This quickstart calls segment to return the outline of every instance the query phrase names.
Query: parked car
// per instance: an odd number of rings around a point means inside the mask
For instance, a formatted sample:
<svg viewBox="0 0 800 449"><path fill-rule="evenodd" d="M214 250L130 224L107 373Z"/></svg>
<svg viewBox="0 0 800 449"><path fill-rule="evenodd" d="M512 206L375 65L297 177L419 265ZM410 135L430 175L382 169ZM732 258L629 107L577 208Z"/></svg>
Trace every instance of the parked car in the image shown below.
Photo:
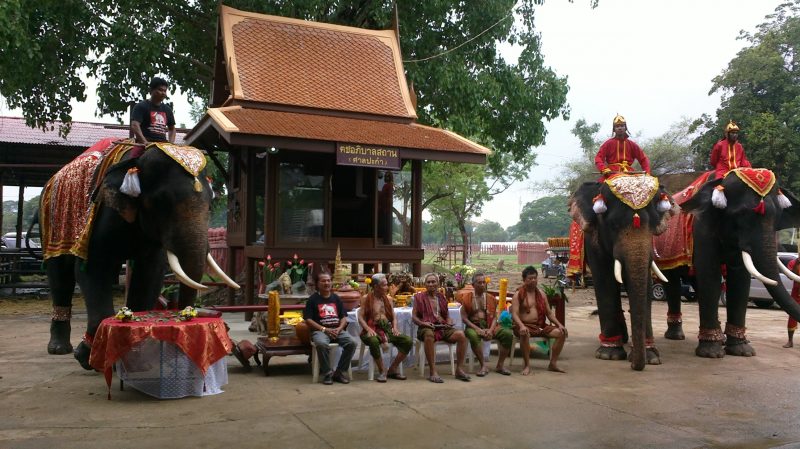
<svg viewBox="0 0 800 449"><path fill-rule="evenodd" d="M10 249L17 249L16 238L16 232L8 232L2 236L2 244L3 248ZM30 239L30 248L41 248L40 241L38 237ZM26 245L26 232L22 232L20 244L20 248L29 248Z"/></svg>
<svg viewBox="0 0 800 449"><path fill-rule="evenodd" d="M695 291L691 279L682 278L681 279L681 296L688 301L695 301ZM658 278L654 278L651 290L651 295L653 299L661 301L662 300L666 300L666 292L663 284Z"/></svg>
<svg viewBox="0 0 800 449"><path fill-rule="evenodd" d="M772 306L774 302L773 299L762 282L756 279L751 276L749 298L758 308L768 308ZM777 252L778 258L786 267L790 261L798 257L798 253L792 252ZM780 281L784 287L789 292L791 292L793 281L788 278L782 271L779 274Z"/></svg>

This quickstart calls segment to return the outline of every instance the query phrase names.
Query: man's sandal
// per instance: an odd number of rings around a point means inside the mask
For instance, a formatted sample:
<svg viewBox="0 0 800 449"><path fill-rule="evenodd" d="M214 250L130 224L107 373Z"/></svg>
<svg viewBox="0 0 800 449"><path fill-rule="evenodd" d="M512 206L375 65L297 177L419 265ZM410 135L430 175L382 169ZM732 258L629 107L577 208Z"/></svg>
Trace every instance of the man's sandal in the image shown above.
<svg viewBox="0 0 800 449"><path fill-rule="evenodd" d="M509 376L511 375L511 371L504 367L505 368L497 369L494 371L496 372L503 375Z"/></svg>
<svg viewBox="0 0 800 449"><path fill-rule="evenodd" d="M468 375L464 373L457 373L455 376L456 379L466 382L470 382L471 381L471 377Z"/></svg>
<svg viewBox="0 0 800 449"><path fill-rule="evenodd" d="M375 380L380 383L385 383L387 380L386 375L385 375L382 373L377 375Z"/></svg>
<svg viewBox="0 0 800 449"><path fill-rule="evenodd" d="M442 378L439 376L431 376L427 379L431 382L436 383L442 383L444 382Z"/></svg>
<svg viewBox="0 0 800 449"><path fill-rule="evenodd" d="M387 376L389 379L402 380L406 380L407 378L406 376L395 372L396 373L388 373Z"/></svg>
<svg viewBox="0 0 800 449"><path fill-rule="evenodd" d="M483 368L476 373L476 376L481 377L482 377L486 376L489 372L490 371L486 368Z"/></svg>

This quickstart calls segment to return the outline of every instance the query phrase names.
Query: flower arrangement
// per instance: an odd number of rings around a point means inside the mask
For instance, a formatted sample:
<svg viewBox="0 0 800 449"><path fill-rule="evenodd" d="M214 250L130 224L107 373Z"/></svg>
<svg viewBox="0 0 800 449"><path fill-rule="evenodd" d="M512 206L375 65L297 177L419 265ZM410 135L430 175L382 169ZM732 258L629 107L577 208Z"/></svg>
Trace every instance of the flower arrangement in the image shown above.
<svg viewBox="0 0 800 449"><path fill-rule="evenodd" d="M188 321L197 316L198 312L195 308L191 306L187 306L187 307L180 311L179 314L179 319L182 321Z"/></svg>
<svg viewBox="0 0 800 449"><path fill-rule="evenodd" d="M278 262L273 263L271 255L267 255L266 258L258 263L259 269L259 293L266 293L267 290L271 290L279 287L278 282L279 278L285 273L289 276L292 285L305 280L309 272L313 268L313 263L306 263L304 259L300 259L296 253L292 258L284 263Z"/></svg>
<svg viewBox="0 0 800 449"><path fill-rule="evenodd" d="M471 279L476 270L475 268L468 265L454 265L452 269L457 287L462 288L469 282L471 282Z"/></svg>
<svg viewBox="0 0 800 449"><path fill-rule="evenodd" d="M350 280L347 282L354 290L358 290L360 288L360 284L356 281L354 280Z"/></svg>
<svg viewBox="0 0 800 449"><path fill-rule="evenodd" d="M556 288L554 285L539 284L549 301L550 298L563 297L564 301L568 302L567 296L561 290Z"/></svg>
<svg viewBox="0 0 800 449"><path fill-rule="evenodd" d="M132 311L127 307L122 307L117 313L115 316L116 319L122 321L122 322L126 322L134 320L134 316Z"/></svg>

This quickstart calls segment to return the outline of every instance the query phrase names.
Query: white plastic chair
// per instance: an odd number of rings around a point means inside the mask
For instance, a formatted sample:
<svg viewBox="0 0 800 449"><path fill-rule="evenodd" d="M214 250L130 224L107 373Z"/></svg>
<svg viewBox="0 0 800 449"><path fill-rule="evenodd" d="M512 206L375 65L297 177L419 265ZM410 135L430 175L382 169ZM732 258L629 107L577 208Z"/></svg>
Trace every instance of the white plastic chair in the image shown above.
<svg viewBox="0 0 800 449"><path fill-rule="evenodd" d="M312 383L317 383L319 379L319 366L318 353L316 349L316 344L312 339L311 343L312 351ZM329 360L331 368L337 365L335 358L337 350L340 346L336 343L329 343ZM351 380L352 378L352 363L348 363L348 375Z"/></svg>
<svg viewBox="0 0 800 449"><path fill-rule="evenodd" d="M425 377L425 366L426 360L424 346L424 342L417 340L415 346L415 352L417 356L417 366L420 373L420 377ZM444 340L434 342L434 352L437 344L444 344L448 346L448 349L450 358L451 372L454 377L456 373L455 366L455 343L450 343Z"/></svg>
<svg viewBox="0 0 800 449"><path fill-rule="evenodd" d="M482 340L481 342L483 346L482 349L484 352L484 357L485 363L489 363L490 359L491 349L491 342L497 340L491 339L493 340L486 341ZM474 363L477 358L473 352L471 347L468 342L467 347L467 352L469 371L470 373L474 372ZM489 344L489 349L487 352L486 347Z"/></svg>
<svg viewBox="0 0 800 449"><path fill-rule="evenodd" d="M368 380L374 380L375 362L370 353L366 351L367 347L362 341L360 346L360 350L358 358L359 362L358 366L361 367L363 363L363 358L365 354L369 357L368 374ZM391 364L392 357L395 351L396 347L392 344L388 342L388 351L390 362ZM398 367L398 371L400 375L404 375L403 367L403 363L400 363ZM384 345L381 345L381 354L383 357L384 349Z"/></svg>

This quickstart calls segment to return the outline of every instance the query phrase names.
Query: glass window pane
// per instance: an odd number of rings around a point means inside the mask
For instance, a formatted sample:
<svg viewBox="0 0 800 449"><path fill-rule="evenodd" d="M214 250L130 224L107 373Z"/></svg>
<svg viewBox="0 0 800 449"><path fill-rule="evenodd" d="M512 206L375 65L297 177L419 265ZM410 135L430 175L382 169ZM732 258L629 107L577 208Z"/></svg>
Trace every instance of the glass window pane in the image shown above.
<svg viewBox="0 0 800 449"><path fill-rule="evenodd" d="M379 171L377 183L378 197L378 244L388 245L405 246L410 245L412 217L412 209L411 205L412 195L412 174L408 163L405 169L398 171Z"/></svg>
<svg viewBox="0 0 800 449"><path fill-rule="evenodd" d="M281 162L279 169L279 183L277 209L278 218L279 222L277 232L279 242L318 242L323 240L324 234L324 201L325 197L324 186L324 174L310 174L308 169L304 163L296 162Z"/></svg>

